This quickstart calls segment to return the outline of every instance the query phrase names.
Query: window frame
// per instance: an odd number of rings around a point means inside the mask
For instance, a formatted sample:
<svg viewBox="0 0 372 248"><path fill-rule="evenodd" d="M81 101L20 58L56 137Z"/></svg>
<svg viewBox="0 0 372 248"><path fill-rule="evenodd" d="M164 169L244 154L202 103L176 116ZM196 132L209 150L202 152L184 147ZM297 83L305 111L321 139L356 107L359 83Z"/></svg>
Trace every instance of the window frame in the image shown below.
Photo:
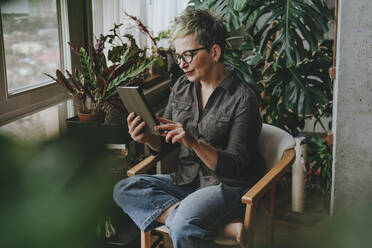
<svg viewBox="0 0 372 248"><path fill-rule="evenodd" d="M23 92L12 95L8 94L6 69L5 54L3 35L2 18L0 18L0 107L0 126L33 113L35 113L49 107L65 101L72 97L68 94L65 89L56 83L53 83ZM78 58L70 55L70 49L68 48L67 41L70 41L78 46L88 47L90 42L88 38L90 33L92 23L89 19L91 16L91 4L83 0L56 0L58 25L60 60L61 65L59 69L63 70L77 66ZM83 14L76 14L77 11ZM1 7L0 14L1 16Z"/></svg>

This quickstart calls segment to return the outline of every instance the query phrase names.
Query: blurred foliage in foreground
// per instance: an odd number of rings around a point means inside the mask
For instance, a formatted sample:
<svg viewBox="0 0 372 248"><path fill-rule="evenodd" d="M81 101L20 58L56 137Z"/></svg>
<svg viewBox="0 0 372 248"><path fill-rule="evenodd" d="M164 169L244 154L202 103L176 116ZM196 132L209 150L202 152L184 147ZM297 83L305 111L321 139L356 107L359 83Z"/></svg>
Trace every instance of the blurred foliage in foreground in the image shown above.
<svg viewBox="0 0 372 248"><path fill-rule="evenodd" d="M1 199L0 206L0 243L2 247L20 247L37 248L46 247L50 248L67 247L72 248L97 247L98 236L96 232L97 223L102 220L104 203L111 199L112 184L108 180L107 169L111 162L107 159L105 146L97 136L91 137L75 135L67 135L47 142L37 146L27 146L18 144L7 138L0 135L0 195Z"/></svg>
<svg viewBox="0 0 372 248"><path fill-rule="evenodd" d="M75 134L61 137L36 146L27 146L18 144L7 138L0 135L0 241L1 247L24 248L63 248L88 248L101 247L102 235L98 236L96 228L109 213L104 213L104 205L110 205L112 200L112 188L113 184L107 172L113 161L108 159L105 147L97 135L93 136L83 136ZM360 247L369 247L372 242L371 228L372 216L370 205L365 198L361 199L356 196L354 205L345 211L338 210L334 218L330 217L312 227L304 228L284 240L278 240L274 243L274 247L301 248L322 248L335 247L339 248Z"/></svg>

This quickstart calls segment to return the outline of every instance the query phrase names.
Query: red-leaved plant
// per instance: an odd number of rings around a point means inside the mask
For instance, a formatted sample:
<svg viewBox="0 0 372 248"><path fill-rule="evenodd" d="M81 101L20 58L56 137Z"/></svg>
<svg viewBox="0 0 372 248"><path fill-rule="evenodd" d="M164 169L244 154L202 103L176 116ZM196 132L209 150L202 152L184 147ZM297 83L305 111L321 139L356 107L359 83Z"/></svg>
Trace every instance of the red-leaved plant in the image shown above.
<svg viewBox="0 0 372 248"><path fill-rule="evenodd" d="M89 55L87 51L83 46L79 48L69 42L70 48L80 58L80 67L74 69L73 73L66 69L66 77L61 70L56 69L56 76L46 75L64 87L74 97L79 112L88 113L103 112L103 102L108 102L117 96L116 87L127 85L142 79L147 75L147 70L154 62L159 60L158 56L147 57L144 49L140 49L137 45L134 38L130 34L120 35L118 31L123 24L115 25L108 35L100 35L96 42L95 46L91 49L92 53ZM126 13L124 13L134 21L142 32L148 35L153 42L154 46L158 47L155 40L145 25L137 18ZM110 44L107 59L104 51L106 42ZM119 44L113 44L115 39L120 40ZM112 65L107 66L109 60ZM122 38L126 38L125 42Z"/></svg>

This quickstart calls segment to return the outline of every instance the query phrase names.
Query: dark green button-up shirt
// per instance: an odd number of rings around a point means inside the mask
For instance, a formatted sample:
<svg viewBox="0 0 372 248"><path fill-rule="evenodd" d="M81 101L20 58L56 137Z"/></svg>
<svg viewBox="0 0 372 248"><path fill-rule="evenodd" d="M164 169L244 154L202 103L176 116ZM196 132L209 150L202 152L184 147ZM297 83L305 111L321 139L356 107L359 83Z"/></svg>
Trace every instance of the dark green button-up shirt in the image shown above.
<svg viewBox="0 0 372 248"><path fill-rule="evenodd" d="M257 101L254 92L245 84L240 81L233 71L213 92L209 98L203 112L199 110L198 96L199 92L200 82L192 83L188 81L185 75L179 78L173 88L163 117L183 124L184 128L193 136L202 140L216 148L218 155L218 159L217 166L215 171L210 170L198 157L193 150L181 145L177 172L170 174L177 186L189 183L198 178L199 178L201 187L204 187L217 184L221 182L234 186L250 187L259 180L263 173L263 160L259 153L258 146L258 141L262 126L262 121L259 113ZM163 143L161 152L170 149L171 144L165 144L163 139Z"/></svg>

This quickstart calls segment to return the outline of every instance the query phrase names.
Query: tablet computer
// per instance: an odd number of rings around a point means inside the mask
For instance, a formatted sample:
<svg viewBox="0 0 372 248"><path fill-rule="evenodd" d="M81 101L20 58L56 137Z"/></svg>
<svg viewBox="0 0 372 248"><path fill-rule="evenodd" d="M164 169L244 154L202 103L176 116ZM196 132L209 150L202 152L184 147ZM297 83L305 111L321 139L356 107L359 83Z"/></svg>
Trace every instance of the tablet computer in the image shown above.
<svg viewBox="0 0 372 248"><path fill-rule="evenodd" d="M140 87L136 86L126 86L124 87L117 87L117 91L125 107L129 113L134 112L138 115L141 116L142 120L146 122L144 129L145 132L153 133L154 134L159 135L159 133L156 129L155 131L153 127L159 124L153 112L149 107L144 95Z"/></svg>

